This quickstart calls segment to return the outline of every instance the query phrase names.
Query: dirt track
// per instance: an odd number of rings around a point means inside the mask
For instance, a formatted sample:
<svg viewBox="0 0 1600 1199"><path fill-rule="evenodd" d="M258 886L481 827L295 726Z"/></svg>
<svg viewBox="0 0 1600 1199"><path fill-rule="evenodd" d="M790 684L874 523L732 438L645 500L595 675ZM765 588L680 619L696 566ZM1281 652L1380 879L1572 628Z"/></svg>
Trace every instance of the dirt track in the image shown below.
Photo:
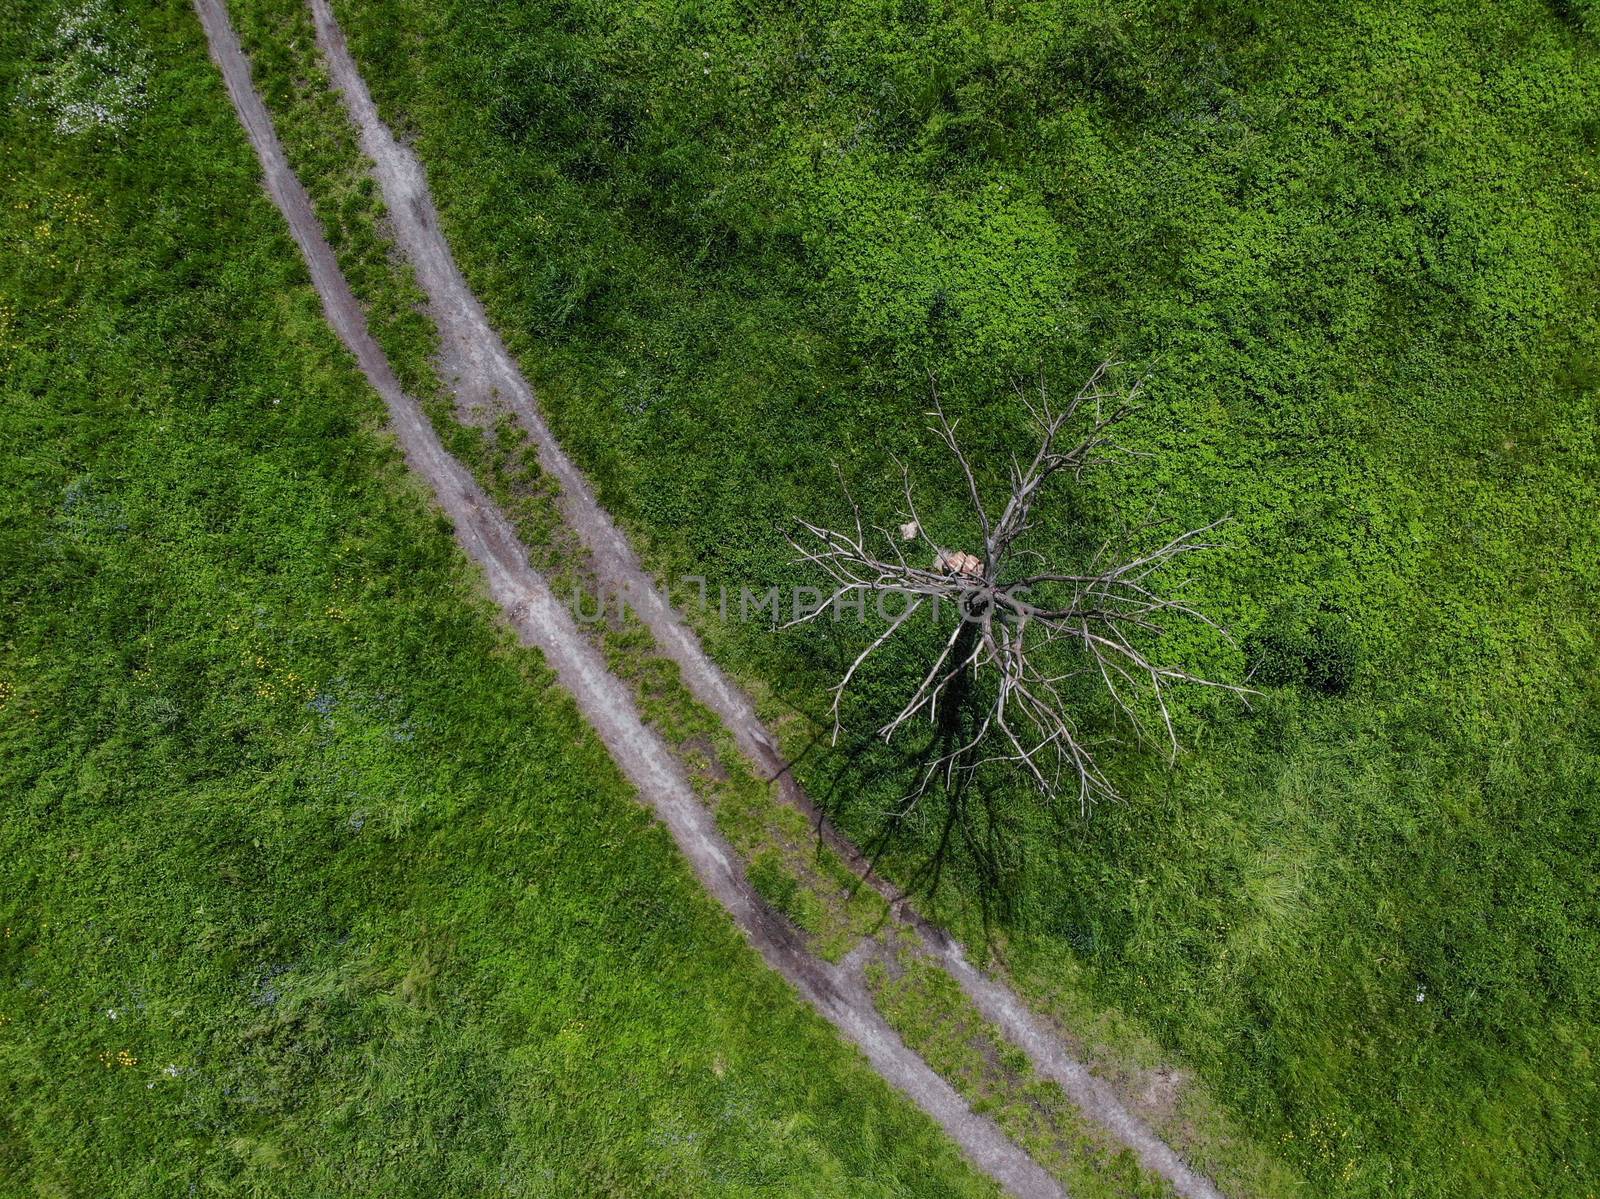
<svg viewBox="0 0 1600 1199"><path fill-rule="evenodd" d="M413 266L441 335L441 372L456 392L458 406L469 419L492 412L498 401L511 409L537 447L541 468L560 481L563 516L591 553L604 592L626 593L661 650L674 661L694 697L717 715L764 777L779 779L786 801L802 810L830 845L863 873L868 865L857 850L823 818L794 779L750 701L720 670L642 568L629 543L597 501L587 481L551 434L529 387L458 268L441 231L424 170L412 151L398 141L380 117L327 0L309 0L322 53L383 191L399 246ZM870 880L979 1010L1024 1051L1040 1074L1055 1081L1084 1113L1133 1150L1146 1168L1167 1178L1185 1199L1223 1199L1214 1184L1197 1172L1122 1103L1010 989L972 966L959 944L918 917L882 879Z"/></svg>
<svg viewBox="0 0 1600 1199"><path fill-rule="evenodd" d="M644 725L625 686L613 676L530 563L511 526L463 467L444 449L417 403L403 392L385 356L370 335L362 311L338 267L305 192L288 165L267 110L253 88L248 65L220 0L193 0L235 108L262 165L267 191L284 216L307 264L330 323L383 400L410 467L432 489L467 554L483 568L490 593L524 642L539 649L642 799L659 815L706 889L723 904L760 954L825 1018L862 1050L875 1070L933 1118L981 1170L1021 1199L1056 1199L1064 1194L1058 1184L990 1121L973 1113L959 1095L902 1042L876 1011L858 971L834 966L810 954L783 920L753 892L734 853L715 828L667 747Z"/></svg>

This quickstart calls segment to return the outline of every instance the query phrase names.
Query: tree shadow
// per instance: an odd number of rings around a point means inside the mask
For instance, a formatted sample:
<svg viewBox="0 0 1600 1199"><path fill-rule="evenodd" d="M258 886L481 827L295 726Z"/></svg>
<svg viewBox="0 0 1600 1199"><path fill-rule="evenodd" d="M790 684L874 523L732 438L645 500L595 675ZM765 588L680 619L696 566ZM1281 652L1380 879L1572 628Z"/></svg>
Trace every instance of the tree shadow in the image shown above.
<svg viewBox="0 0 1600 1199"><path fill-rule="evenodd" d="M895 861L896 898L934 899L956 871L963 876L962 898L975 900L985 941L992 944L992 929L1015 914L1018 897L1014 882L1015 838L1007 839L1001 806L1003 792L973 766L983 747L971 747L981 709L973 692L977 681L965 673L951 682L941 702L931 734L922 741L898 737L888 745L875 736L858 733L830 754L825 735L819 732L790 766L820 750L821 777L815 778L811 795L819 818L836 824L851 797L894 791L900 796L884 810L858 844L868 867L855 885L859 889L889 859ZM816 829L820 849L822 830Z"/></svg>

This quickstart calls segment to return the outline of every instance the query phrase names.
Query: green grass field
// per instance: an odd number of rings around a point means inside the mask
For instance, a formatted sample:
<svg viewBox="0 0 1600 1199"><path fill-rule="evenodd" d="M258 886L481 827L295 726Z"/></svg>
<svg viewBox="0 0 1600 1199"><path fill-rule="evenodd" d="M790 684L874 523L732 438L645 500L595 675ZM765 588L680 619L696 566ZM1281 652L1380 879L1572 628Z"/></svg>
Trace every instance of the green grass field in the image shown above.
<svg viewBox="0 0 1600 1199"><path fill-rule="evenodd" d="M1600 929L1596 629L1600 542L1597 422L1600 208L1600 23L1589 4L1282 6L911 3L773 12L731 6L378 2L337 6L381 105L417 138L462 265L529 368L559 431L660 570L759 588L796 579L780 534L794 514L839 515L836 462L874 515L895 513L898 454L926 479L924 517L949 542L972 538L952 479L923 429L930 371L990 464L1023 433L1010 383L1040 373L1069 388L1106 356L1151 380L1132 438L1150 462L1064 496L1044 543L1067 560L1111 522L1155 510L1187 526L1230 514L1229 547L1195 566L1195 594L1276 669L1251 708L1198 697L1184 706L1179 767L1130 748L1107 759L1126 800L1079 819L996 777L983 783L1001 852L953 861L933 908L972 941L997 933L1014 974L1047 1004L1080 993L1146 1027L1322 1196L1588 1196L1598 1185ZM784 710L815 716L857 630L789 635L706 622L720 657ZM902 756L857 743L804 759L805 780L850 832L868 841L908 777ZM1237 679L1252 662L1213 637L1178 643L1185 659ZM865 728L926 644L891 661L851 714ZM902 830L890 868L906 876L927 852L938 822ZM1353 677L1330 682L1315 631L1354 653Z"/></svg>
<svg viewBox="0 0 1600 1199"><path fill-rule="evenodd" d="M381 408L335 343L224 95L188 5L171 0L131 11L29 4L0 14L0 158L5 162L0 248L0 872L0 1193L7 1196L308 1195L987 1195L993 1192L762 966L653 826L539 661L499 633L453 545L380 432ZM93 35L62 35L76 12Z"/></svg>

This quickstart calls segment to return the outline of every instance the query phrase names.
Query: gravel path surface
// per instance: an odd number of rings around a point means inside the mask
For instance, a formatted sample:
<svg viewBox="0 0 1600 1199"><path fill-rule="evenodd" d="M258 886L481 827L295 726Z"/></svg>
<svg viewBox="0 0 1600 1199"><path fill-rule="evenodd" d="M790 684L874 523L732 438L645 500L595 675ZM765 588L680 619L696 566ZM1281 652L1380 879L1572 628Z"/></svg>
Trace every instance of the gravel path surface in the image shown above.
<svg viewBox="0 0 1600 1199"><path fill-rule="evenodd" d="M265 106L253 88L248 65L221 0L193 0L235 108L262 165L266 190L284 215L323 302L327 319L383 400L409 466L432 489L465 552L483 569L490 593L525 644L538 648L643 800L662 820L704 887L721 902L759 953L824 1017L863 1052L874 1069L933 1118L977 1166L1018 1199L1061 1199L1061 1186L989 1120L978 1115L901 1040L876 1011L859 969L831 964L811 954L791 927L754 893L737 858L699 802L671 751L643 722L625 685L611 674L539 574L532 569L512 527L460 463L447 453L415 400L405 394L366 325L364 314L338 267L302 185L290 169Z"/></svg>
<svg viewBox="0 0 1600 1199"><path fill-rule="evenodd" d="M604 594L625 594L662 651L675 662L694 697L718 716L763 776L779 780L785 800L803 811L832 847L863 874L868 864L858 850L824 819L794 778L747 696L725 676L644 570L630 544L598 502L586 478L560 447L540 412L531 389L460 272L442 232L425 173L416 155L383 123L327 0L309 0L322 53L382 189L399 247L412 264L441 335L441 375L456 393L458 407L468 419L485 419L503 405L512 411L536 446L542 469L560 481L562 516L589 549ZM1193 1169L1079 1060L1012 990L974 967L956 941L920 918L883 879L870 880L891 904L898 918L953 977L973 1004L1027 1055L1040 1075L1054 1080L1088 1117L1134 1151L1144 1167L1168 1179L1184 1199L1224 1199L1213 1183Z"/></svg>

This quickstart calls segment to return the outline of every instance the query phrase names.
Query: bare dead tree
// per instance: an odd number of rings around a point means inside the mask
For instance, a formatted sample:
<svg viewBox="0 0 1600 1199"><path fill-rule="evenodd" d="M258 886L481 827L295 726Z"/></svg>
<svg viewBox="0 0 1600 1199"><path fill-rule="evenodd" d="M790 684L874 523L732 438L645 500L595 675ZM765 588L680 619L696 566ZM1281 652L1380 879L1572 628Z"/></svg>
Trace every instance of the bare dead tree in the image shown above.
<svg viewBox="0 0 1600 1199"><path fill-rule="evenodd" d="M1020 546L1050 482L1064 476L1075 478L1130 455L1113 435L1135 406L1141 384L1120 390L1108 382L1114 363L1106 363L1065 403L1056 402L1044 385L1016 392L1038 431L1038 447L1029 461L1010 459L1008 494L992 517L974 469L934 387L932 427L957 464L982 537L981 556L936 544L917 511L909 470L901 466L907 519L896 532L863 525L860 507L844 486L854 517L853 527L842 531L801 519L789 539L801 562L821 568L833 583L827 602L783 627L807 623L858 594L892 592L905 597L905 609L855 657L832 690L833 741L837 742L845 697L864 665L922 612L953 624L930 668L896 714L875 730L887 742L922 718L934 723L948 701L980 704L954 746L946 746L921 770L911 805L941 776L947 785L991 763L1014 763L1048 796L1074 791L1084 810L1095 799L1116 797L1062 690L1074 677L1096 678L1142 739L1161 739L1174 759L1179 746L1166 694L1172 684L1187 683L1244 693L1245 688L1209 680L1160 659L1154 649L1171 617L1191 618L1223 633L1213 621L1181 599L1182 583L1169 583L1170 570L1190 553L1208 548L1221 520L1138 549L1148 525L1105 542L1078 571L1040 570L1027 574L1015 564L1038 553Z"/></svg>

